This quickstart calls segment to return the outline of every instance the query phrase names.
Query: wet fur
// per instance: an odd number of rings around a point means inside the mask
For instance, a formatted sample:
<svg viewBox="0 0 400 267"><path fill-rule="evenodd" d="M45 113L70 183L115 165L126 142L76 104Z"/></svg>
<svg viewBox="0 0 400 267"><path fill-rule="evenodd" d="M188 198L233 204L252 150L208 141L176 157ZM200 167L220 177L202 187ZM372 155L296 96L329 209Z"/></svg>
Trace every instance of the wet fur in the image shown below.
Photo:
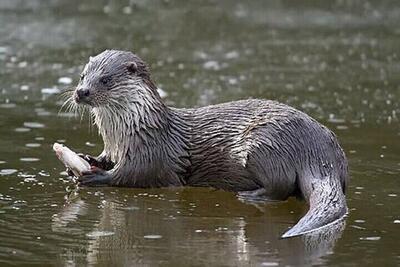
<svg viewBox="0 0 400 267"><path fill-rule="evenodd" d="M249 191L264 188L263 192L267 198L283 200L295 194L307 200L311 206L307 221L313 221L313 228L325 225L327 220L321 220L324 215L326 207L337 207L333 218L344 215L347 211L344 194L348 178L346 158L334 134L325 127L304 113L286 105L274 101L264 100L244 100L191 109L179 109L166 106L158 95L145 63L132 53L117 51L105 51L89 62L85 69L87 82L82 81L79 86L90 88L92 97L88 101L101 135L104 141L104 150L98 159L111 168L109 172L112 176L111 185L131 187L194 186L208 186L231 191ZM100 76L121 77L119 82L115 82L106 90L97 84ZM308 225L299 227L296 232L307 231ZM130 72L128 66L133 62L134 71Z"/></svg>

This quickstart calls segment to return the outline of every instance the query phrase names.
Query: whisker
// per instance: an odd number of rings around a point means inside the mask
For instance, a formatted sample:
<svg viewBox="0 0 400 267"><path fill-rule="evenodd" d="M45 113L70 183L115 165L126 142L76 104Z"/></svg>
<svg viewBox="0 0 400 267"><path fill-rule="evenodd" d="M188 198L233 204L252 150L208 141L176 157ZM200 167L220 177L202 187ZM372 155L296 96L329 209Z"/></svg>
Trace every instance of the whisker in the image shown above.
<svg viewBox="0 0 400 267"><path fill-rule="evenodd" d="M64 108L69 109L65 107L68 107L73 101L73 95L74 89L72 88L70 89L68 89L60 93L59 96L62 99L64 99L64 103L61 106L58 112L58 115L60 115L60 114Z"/></svg>
<svg viewBox="0 0 400 267"><path fill-rule="evenodd" d="M73 100L71 99L73 98L68 98L68 100L67 98L61 106L58 112L58 115L60 115L60 114L65 107L65 110L68 110L69 106L71 105Z"/></svg>

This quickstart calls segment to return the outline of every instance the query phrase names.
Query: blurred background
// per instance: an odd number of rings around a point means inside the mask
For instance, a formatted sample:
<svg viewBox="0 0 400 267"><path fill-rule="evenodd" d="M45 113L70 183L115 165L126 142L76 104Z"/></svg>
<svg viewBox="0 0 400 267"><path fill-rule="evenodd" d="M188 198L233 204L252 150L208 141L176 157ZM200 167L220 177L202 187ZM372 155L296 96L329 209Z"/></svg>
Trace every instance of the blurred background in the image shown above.
<svg viewBox="0 0 400 267"><path fill-rule="evenodd" d="M397 237L400 233L400 166L399 85L400 5L398 1L286 1L282 0L226 1L133 0L129 1L67 0L0 0L0 264L104 265L243 266L315 265L334 266L352 266L363 264L394 266L400 263ZM301 238L280 241L279 235L295 223L306 210L305 204L293 199L284 202L251 204L240 202L233 193L204 189L183 188L142 190L138 189L90 188L76 189L73 182L62 173L64 169L50 148L54 141L64 142L75 150L97 155L102 149L102 142L87 116L77 117L60 109L62 102L59 93L74 86L88 57L110 48L134 51L151 66L153 78L161 89L167 93L165 100L169 105L180 107L200 106L245 98L264 98L278 100L304 111L332 129L338 136L350 162L351 181L347 196L350 212L344 231L331 235L328 241Z"/></svg>

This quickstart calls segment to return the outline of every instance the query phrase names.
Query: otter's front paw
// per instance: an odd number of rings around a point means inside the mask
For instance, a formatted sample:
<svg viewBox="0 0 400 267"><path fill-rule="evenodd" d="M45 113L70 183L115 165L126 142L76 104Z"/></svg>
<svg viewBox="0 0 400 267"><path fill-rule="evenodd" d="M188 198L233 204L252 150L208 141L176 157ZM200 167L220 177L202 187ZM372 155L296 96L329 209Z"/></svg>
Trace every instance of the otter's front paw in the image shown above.
<svg viewBox="0 0 400 267"><path fill-rule="evenodd" d="M78 155L85 160L92 166L94 166L100 168L101 168L101 163L97 158L90 155L79 153Z"/></svg>
<svg viewBox="0 0 400 267"><path fill-rule="evenodd" d="M110 185L112 178L111 174L108 172L102 169L92 166L90 171L83 172L81 177L79 177L78 182L79 185L88 186L106 186Z"/></svg>
<svg viewBox="0 0 400 267"><path fill-rule="evenodd" d="M92 166L98 167L101 168L101 164L96 158L89 155L84 154L82 153L78 153L77 155L86 161ZM67 167L66 170L66 171L69 177L70 176L74 177L75 175L71 169Z"/></svg>
<svg viewBox="0 0 400 267"><path fill-rule="evenodd" d="M94 166L104 170L108 170L112 169L114 165L111 161L107 160L107 158L103 156L94 157L89 155L83 155L82 153L81 157L85 160L92 166Z"/></svg>

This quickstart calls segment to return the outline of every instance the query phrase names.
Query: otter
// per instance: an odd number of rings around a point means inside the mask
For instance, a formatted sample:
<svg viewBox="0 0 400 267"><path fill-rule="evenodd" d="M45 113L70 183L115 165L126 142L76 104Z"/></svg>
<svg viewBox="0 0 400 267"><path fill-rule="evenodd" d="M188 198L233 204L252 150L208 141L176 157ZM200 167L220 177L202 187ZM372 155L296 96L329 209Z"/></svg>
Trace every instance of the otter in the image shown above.
<svg viewBox="0 0 400 267"><path fill-rule="evenodd" d="M107 50L94 57L91 57L80 76L80 80L70 99L74 104L89 106L100 134L104 142L104 149L98 157L84 156L93 167L79 178L79 184L89 186L111 186L134 187L200 186L233 191L244 197L256 197L261 196L273 200L285 200L292 195L308 201L309 209L299 222L282 236L283 238L301 235L338 221L347 214L345 191L348 180L348 164L344 153L334 133L306 114L290 106L270 100L249 99L196 108L178 108L167 106L157 92L157 88L151 77L147 64L132 52L112 50Z"/></svg>

